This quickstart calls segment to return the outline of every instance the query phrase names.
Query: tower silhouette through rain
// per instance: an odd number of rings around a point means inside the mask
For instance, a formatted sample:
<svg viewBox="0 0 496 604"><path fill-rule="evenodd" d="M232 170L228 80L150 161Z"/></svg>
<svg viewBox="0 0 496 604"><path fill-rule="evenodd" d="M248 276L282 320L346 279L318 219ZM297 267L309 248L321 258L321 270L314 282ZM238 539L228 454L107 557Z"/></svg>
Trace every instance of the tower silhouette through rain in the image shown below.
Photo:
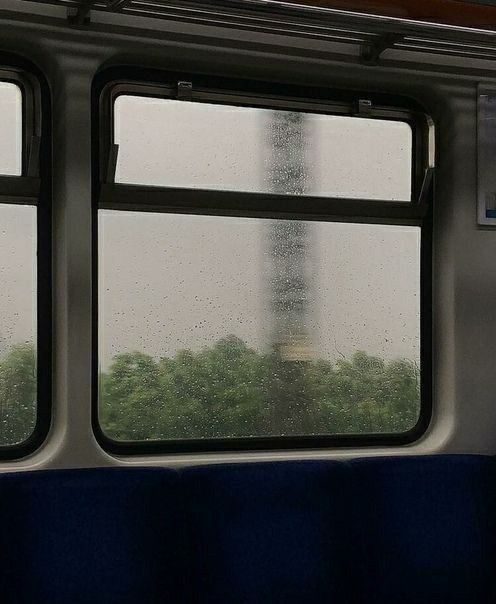
<svg viewBox="0 0 496 604"><path fill-rule="evenodd" d="M277 220L270 221L268 229L268 253L269 257L268 282L270 305L270 337L272 361L268 389L269 418L275 434L308 433L311 429L311 404L307 381L307 365L311 355L308 321L310 288L307 261L311 244L312 230L311 224L298 220ZM272 111L267 131L267 176L272 194L282 194L301 195L308 190L309 180L307 157L307 126L304 114L287 111Z"/></svg>

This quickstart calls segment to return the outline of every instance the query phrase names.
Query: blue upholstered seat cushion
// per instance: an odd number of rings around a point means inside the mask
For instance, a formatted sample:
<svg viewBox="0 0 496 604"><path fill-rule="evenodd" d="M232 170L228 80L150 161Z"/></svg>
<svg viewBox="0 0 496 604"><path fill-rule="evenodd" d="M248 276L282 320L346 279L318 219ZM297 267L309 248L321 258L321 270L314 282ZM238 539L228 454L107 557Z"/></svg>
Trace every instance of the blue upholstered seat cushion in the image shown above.
<svg viewBox="0 0 496 604"><path fill-rule="evenodd" d="M435 604L482 604L496 602L496 476L494 459L480 456L426 456L422 457L382 458L357 460L350 463L353 472L356 491L355 500L354 521L360 529L360 540L363 550L357 563L357 576L362 589L361 603Z"/></svg>
<svg viewBox="0 0 496 604"><path fill-rule="evenodd" d="M177 475L174 471L159 469L100 469L96 470L51 471L22 473L0 476L0 601L4 604L127 604L176 603L184 601L185 561L182 515L183 508Z"/></svg>
<svg viewBox="0 0 496 604"><path fill-rule="evenodd" d="M271 604L352 602L349 592L354 586L349 575L349 559L350 534L348 489L350 472L346 465L338 462L286 462L202 467L185 470L182 475L188 500L194 550L193 567L197 580L195 601L204 603Z"/></svg>

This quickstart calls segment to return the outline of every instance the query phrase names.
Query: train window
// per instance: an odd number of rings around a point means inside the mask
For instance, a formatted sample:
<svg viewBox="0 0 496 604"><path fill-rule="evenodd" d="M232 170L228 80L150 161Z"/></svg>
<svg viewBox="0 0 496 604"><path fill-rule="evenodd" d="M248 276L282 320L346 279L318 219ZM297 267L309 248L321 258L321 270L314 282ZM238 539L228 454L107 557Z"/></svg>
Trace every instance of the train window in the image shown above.
<svg viewBox="0 0 496 604"><path fill-rule="evenodd" d="M39 162L42 137L40 90L35 78L17 69L0 69L0 336L0 458L20 457L37 447L45 435L49 422L49 355L50 311L49 234L42 224L47 222L48 201L42 198ZM38 272L43 266L43 284L38 288ZM40 334L38 316L43 312L43 323ZM42 350L45 358L39 363L37 357ZM38 372L38 364L44 371L41 380Z"/></svg>
<svg viewBox="0 0 496 604"><path fill-rule="evenodd" d="M424 220L429 206L425 196L426 184L417 192L422 131L406 113L382 109L364 116L320 110L267 107L264 101L220 99L219 93L184 100L146 91L126 95L120 83L116 94L102 96L107 115L102 136L106 177L100 188L98 227L98 361L97 434L115 450L201 450L306 446L410 438L422 421L425 359L422 346L424 294L422 260L428 235Z"/></svg>
<svg viewBox="0 0 496 604"><path fill-rule="evenodd" d="M412 132L408 123L312 113L277 111L262 108L204 103L187 103L172 99L120 95L115 102L115 142L119 147L116 182L132 184L334 197L411 201ZM281 161L276 171L271 167L276 154Z"/></svg>

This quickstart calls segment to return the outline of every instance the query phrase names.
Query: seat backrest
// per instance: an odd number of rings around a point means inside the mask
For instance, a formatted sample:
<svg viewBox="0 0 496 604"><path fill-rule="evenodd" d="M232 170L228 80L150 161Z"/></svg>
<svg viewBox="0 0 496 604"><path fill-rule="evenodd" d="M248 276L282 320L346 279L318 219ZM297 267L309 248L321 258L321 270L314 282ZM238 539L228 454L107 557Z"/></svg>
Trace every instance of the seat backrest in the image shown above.
<svg viewBox="0 0 496 604"><path fill-rule="evenodd" d="M261 604L323 603L344 604L495 603L496 599L496 459L479 456L432 456L328 461L257 463L200 466L176 471L146 468L51 471L0 475L0 596L2 604L97 604L212 603Z"/></svg>
<svg viewBox="0 0 496 604"><path fill-rule="evenodd" d="M472 602L483 604L496 601L496 461L488 456L442 456L370 458L345 462L292 462L201 467L182 471L190 511L199 601L207 603L220 602L258 603L327 602L346 604L442 602L452 604Z"/></svg>
<svg viewBox="0 0 496 604"><path fill-rule="evenodd" d="M395 602L406 604L433 602L455 604L468 603L487 604L496 602L496 483L495 460L486 456L454 456L412 457L364 459L350 462L356 491L354 516L360 535L363 551L359 574L362 593L361 602L369 604Z"/></svg>
<svg viewBox="0 0 496 604"><path fill-rule="evenodd" d="M349 560L348 487L350 472L346 465L338 462L285 462L196 467L182 472L189 509L194 549L193 553L194 573L197 577L197 601L204 603L271 604L350 602Z"/></svg>
<svg viewBox="0 0 496 604"><path fill-rule="evenodd" d="M184 561L186 557L184 537L183 508L178 474L171 470L157 469L99 469L94 470L46 471L3 475L0 479L0 599L3 604L146 604L184 601Z"/></svg>

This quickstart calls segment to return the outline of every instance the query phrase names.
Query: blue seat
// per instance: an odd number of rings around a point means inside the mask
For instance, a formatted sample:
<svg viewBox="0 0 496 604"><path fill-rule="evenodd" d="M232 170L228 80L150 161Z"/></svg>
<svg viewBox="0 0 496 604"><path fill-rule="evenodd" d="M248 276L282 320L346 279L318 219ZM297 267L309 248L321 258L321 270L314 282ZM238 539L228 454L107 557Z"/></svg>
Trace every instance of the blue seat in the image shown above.
<svg viewBox="0 0 496 604"><path fill-rule="evenodd" d="M191 508L199 598L200 602L279 603L304 602L422 604L434 603L453 604L464 603L487 604L496 602L496 461L492 458L479 456L374 457L348 462L296 462L269 464L247 464L196 468L182 472Z"/></svg>
<svg viewBox="0 0 496 604"><path fill-rule="evenodd" d="M487 604L496 602L496 468L494 459L481 456L427 456L421 457L384 458L357 460L350 463L353 472L356 491L355 521L360 529L362 550L361 559L356 561L358 568L362 593L361 602L374 603L397 602L403 604L443 603L450 604L464 603Z"/></svg>
<svg viewBox="0 0 496 604"><path fill-rule="evenodd" d="M0 603L5 604L129 604L173 603L185 601L185 558L182 516L183 506L178 476L174 471L158 469L99 469L92 470L48 471L11 474L0 476Z"/></svg>
<svg viewBox="0 0 496 604"><path fill-rule="evenodd" d="M353 582L349 581L349 551L350 545L348 516L350 471L346 465L338 462L292 462L201 467L182 471L189 506L194 549L194 567L197 578L197 601L202 603L281 604L320 602L349 602Z"/></svg>
<svg viewBox="0 0 496 604"><path fill-rule="evenodd" d="M47 471L0 475L0 603L5 604L144 604L165 603L184 604L290 604L294 603L371 604L487 604L496 602L496 459L480 456L431 456L325 461L235 464L192 467L179 471L139 468Z"/></svg>

